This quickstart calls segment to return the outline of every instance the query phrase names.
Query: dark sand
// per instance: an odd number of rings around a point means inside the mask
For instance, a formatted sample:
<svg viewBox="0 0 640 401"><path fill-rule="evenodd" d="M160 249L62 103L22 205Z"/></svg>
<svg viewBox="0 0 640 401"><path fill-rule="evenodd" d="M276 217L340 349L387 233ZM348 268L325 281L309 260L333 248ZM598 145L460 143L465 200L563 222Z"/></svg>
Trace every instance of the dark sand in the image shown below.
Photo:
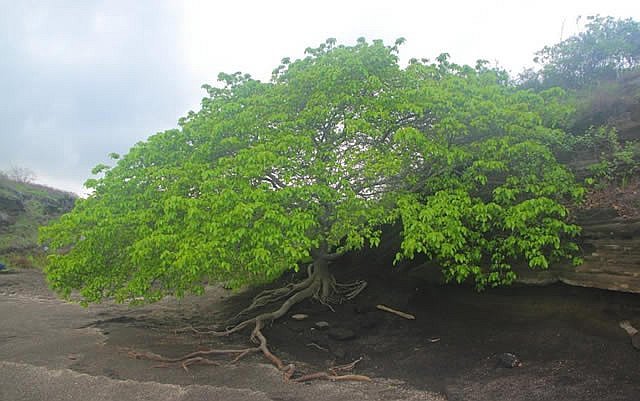
<svg viewBox="0 0 640 401"><path fill-rule="evenodd" d="M107 303L86 308L58 300L47 288L38 270L21 270L0 276L0 401L85 399L126 401L130 399L179 400L203 399L222 400L443 400L640 400L640 353L632 348L627 334L618 327L618 320L627 320L640 329L640 296L561 286L493 290L478 294L468 288L419 285L390 273L369 273L367 289L355 301L335 307L335 312L311 302L296 306L292 313L306 313L311 317L300 322L285 318L264 331L275 353L287 362L293 362L305 373L363 358L355 372L373 377L374 383L341 383L315 382L308 384L283 383L280 373L257 354L234 364L224 363L220 366L191 366L187 372L180 367L154 368L155 362L129 358L128 350L149 351L168 356L176 356L202 348L247 346L247 332L224 339L173 333L176 327L212 324L245 306L251 291L234 296L219 287L210 287L204 297L170 298L156 304L135 308ZM356 338L343 341L332 339L326 331L311 329L317 321L327 321L332 327L351 331ZM512 352L521 358L523 367L510 369L499 366L496 354ZM379 303L416 315L412 322L374 308Z"/></svg>

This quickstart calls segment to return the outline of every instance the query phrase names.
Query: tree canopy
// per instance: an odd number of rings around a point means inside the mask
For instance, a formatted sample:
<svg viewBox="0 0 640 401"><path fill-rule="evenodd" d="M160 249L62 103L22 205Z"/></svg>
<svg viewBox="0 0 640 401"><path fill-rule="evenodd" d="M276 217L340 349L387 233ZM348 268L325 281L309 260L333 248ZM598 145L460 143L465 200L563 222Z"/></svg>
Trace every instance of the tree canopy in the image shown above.
<svg viewBox="0 0 640 401"><path fill-rule="evenodd" d="M623 72L635 69L640 65L640 23L630 18L626 19L617 19L613 17L588 16L585 30L554 45L545 47L537 53L537 57L533 60L542 66L539 71L528 70L524 75L525 83L529 85L541 85L546 88L557 86L572 89L578 89L594 85L600 81L617 79Z"/></svg>
<svg viewBox="0 0 640 401"><path fill-rule="evenodd" d="M455 65L443 54L434 63L414 60L403 69L398 63L398 41L393 47L362 39L352 46L337 45L332 38L319 47L307 49L305 58L293 61L284 58L269 82L260 82L243 73L220 74L220 85L208 87L200 109L180 120L179 128L159 133L135 145L125 156L113 155L115 166L97 166L93 171L100 176L85 183L94 192L59 221L41 230L41 240L52 249L46 271L53 288L68 296L76 288L88 303L112 296L121 301L154 301L166 294L181 295L188 291L201 292L204 281L224 281L235 287L274 280L284 272L311 262L314 269L325 268L345 252L378 245L383 226L396 223L402 227L402 244L396 260L425 255L441 267L447 278L462 282L471 277L479 287L509 283L516 277L511 269L516 263L544 269L554 261L572 256L577 248L571 240L580 230L570 223L567 206L582 195L570 172L557 162L554 154L564 145L563 129L571 112L560 89L534 93L509 86L507 76L480 63L474 67ZM335 286L323 286L316 289L327 302Z"/></svg>

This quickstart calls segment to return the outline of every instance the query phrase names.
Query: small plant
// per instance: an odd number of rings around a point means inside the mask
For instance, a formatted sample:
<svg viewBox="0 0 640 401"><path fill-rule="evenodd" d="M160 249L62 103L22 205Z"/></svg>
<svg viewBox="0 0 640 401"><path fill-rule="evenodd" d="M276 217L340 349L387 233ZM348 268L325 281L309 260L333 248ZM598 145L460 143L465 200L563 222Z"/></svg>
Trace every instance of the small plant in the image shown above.
<svg viewBox="0 0 640 401"><path fill-rule="evenodd" d="M625 187L628 180L640 171L640 143L630 141L623 144L619 139L616 129L611 127L592 127L579 136L569 137L569 147L572 151L589 155L598 161L587 167L590 174L585 180L585 184L592 186L600 186L615 182Z"/></svg>

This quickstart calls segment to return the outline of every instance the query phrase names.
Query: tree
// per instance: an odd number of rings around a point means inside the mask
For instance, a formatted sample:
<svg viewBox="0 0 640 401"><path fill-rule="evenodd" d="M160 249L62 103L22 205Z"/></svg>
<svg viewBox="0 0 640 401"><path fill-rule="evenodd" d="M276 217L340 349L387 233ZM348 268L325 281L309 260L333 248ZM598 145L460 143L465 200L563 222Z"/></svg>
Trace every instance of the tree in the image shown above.
<svg viewBox="0 0 640 401"><path fill-rule="evenodd" d="M34 181L36 177L35 173L31 169L23 167L13 166L4 172L0 172L1 175L6 177L11 180L21 183L30 183Z"/></svg>
<svg viewBox="0 0 640 401"><path fill-rule="evenodd" d="M536 54L535 62L541 65L540 71L528 70L520 77L526 84L535 86L540 85L546 88L557 86L573 89L578 89L593 85L600 81L617 79L625 72L637 68L640 63L640 23L630 18L626 19L619 19L597 15L587 17L586 30L552 46L546 46Z"/></svg>
<svg viewBox="0 0 640 401"><path fill-rule="evenodd" d="M565 239L577 236L580 228L567 222L569 211L565 206L581 198L583 190L575 184L572 174L556 161L554 154L564 148L569 139L559 128L567 124L572 111L562 90L556 89L535 93L515 89L508 85L508 78L502 71L488 70L482 62L474 68L452 64L442 55L436 64L415 63L406 69L410 81L419 83L413 101L422 111L423 124L401 130L410 148L403 151L401 159L412 158L405 181L419 183L413 189L399 195L397 205L403 228L403 240L397 260L424 253L443 270L446 279L461 282L473 277L478 288L508 284L517 278L511 267L519 264L545 269L552 263L575 253L577 245Z"/></svg>
<svg viewBox="0 0 640 401"><path fill-rule="evenodd" d="M349 48L329 40L317 48L308 48L306 58L292 62L285 58L266 84L240 73L220 75L221 87L205 86L209 96L203 100L201 110L180 120L180 128L157 134L133 147L113 168L99 166L93 171L104 175L85 184L95 192L55 224L42 229L42 239L52 251L46 271L51 285L66 297L77 288L86 303L109 297L128 302L156 301L166 294L182 295L187 291L202 292L203 281L224 281L234 287L272 281L288 270L296 270L308 263L308 277L301 282L261 293L233 322L231 328L211 334L227 335L253 325L252 338L260 343L259 349L282 370L289 369L270 353L261 330L264 324L283 316L293 305L311 297L326 304L346 301L361 292L366 282L340 284L332 277L331 266L345 252L378 245L383 224L401 224L403 240L397 259L425 254L441 265L447 277L461 281L473 277L479 287L512 282L511 265L522 261L532 267L545 268L551 260L572 255L577 227L567 223L566 203L580 194L570 174L554 160L553 149L562 145L563 132L556 127L569 111L561 104L561 90L535 94L508 87L505 75L480 63L474 68L452 64L444 54L434 65L416 61L403 70L398 64L397 47L361 40ZM280 301L273 311L259 313L261 308ZM65 255L54 252L62 248L71 248Z"/></svg>

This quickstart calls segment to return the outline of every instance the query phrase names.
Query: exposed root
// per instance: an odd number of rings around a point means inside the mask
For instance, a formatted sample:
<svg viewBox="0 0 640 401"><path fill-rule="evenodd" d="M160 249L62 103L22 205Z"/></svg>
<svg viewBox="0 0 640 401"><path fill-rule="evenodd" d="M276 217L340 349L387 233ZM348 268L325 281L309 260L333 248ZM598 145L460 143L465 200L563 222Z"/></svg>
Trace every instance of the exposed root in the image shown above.
<svg viewBox="0 0 640 401"><path fill-rule="evenodd" d="M309 265L307 270L308 276L304 281L296 283L291 283L283 287L263 291L254 298L250 306L241 311L229 320L227 324L237 324L243 317L248 315L256 310L281 300L302 289L308 287L313 279L313 265Z"/></svg>
<svg viewBox="0 0 640 401"><path fill-rule="evenodd" d="M196 358L191 358L184 361L180 363L181 367L186 371L184 372L189 372L188 366L197 364L210 365L219 366L219 363L216 362L206 358L200 357L194 357ZM168 365L157 365L153 367L168 367Z"/></svg>
<svg viewBox="0 0 640 401"><path fill-rule="evenodd" d="M203 357L201 356L191 356L202 354L203 352L192 353L179 358L166 358L150 352L143 352L129 351L128 355L133 358L138 359L146 359L161 362L161 364L153 366L155 368L166 368L175 365L179 365L188 373L188 366L198 364L219 366L219 363Z"/></svg>
<svg viewBox="0 0 640 401"><path fill-rule="evenodd" d="M267 340L262 331L264 326L283 316L295 305L307 299L315 299L326 305L333 303L341 303L356 297L366 286L366 282L362 281L346 284L338 284L328 270L328 266L326 262L309 266L307 279L299 283L291 284L281 288L264 291L257 295L251 305L236 315L231 320L236 321L265 306L278 301L284 300L278 309L270 312L265 312L239 322L232 326L223 330L196 329L192 325L175 331L185 332L189 331L197 335L229 336L253 325L250 340L258 345L252 348L224 350L213 349L194 352L179 358L167 358L148 352L129 352L130 356L139 359L147 359L161 362L163 368L172 364L178 364L187 370L189 365L200 364L218 365L218 363L207 358L212 355L234 355L232 362L236 362L248 354L260 352L282 373L285 381L303 382L313 380L348 381L371 381L370 377L353 374L339 374L342 372L351 371L362 358L346 365L333 367L327 372L319 372L305 375L292 379L296 369L294 364L286 364L278 357L269 350Z"/></svg>
<svg viewBox="0 0 640 401"><path fill-rule="evenodd" d="M214 332L211 328L207 327L203 328L196 328L191 325L176 329L174 331L175 334L187 332L190 332L197 335L202 335L211 334Z"/></svg>
<svg viewBox="0 0 640 401"><path fill-rule="evenodd" d="M182 362L189 359L200 357L215 355L230 355L246 353L248 351L257 352L259 348L250 348L246 349L226 349L222 350L218 349L212 349L196 351L177 358L169 358L150 352L140 352L131 350L127 353L131 358L138 359L144 359L167 363L173 363Z"/></svg>
<svg viewBox="0 0 640 401"><path fill-rule="evenodd" d="M339 375L341 371L342 372L350 372L354 369L357 364L363 360L363 357L361 357L348 364L335 366L330 368L329 369L330 372L335 375Z"/></svg>
<svg viewBox="0 0 640 401"><path fill-rule="evenodd" d="M295 371L295 365L291 364L285 365L282 360L273 354L268 348L266 339L260 330L262 325L256 323L256 326L252 333L252 340L256 340L260 343L258 347L265 357L275 366L283 373L283 377L286 382L291 378Z"/></svg>
<svg viewBox="0 0 640 401"><path fill-rule="evenodd" d="M260 314L252 318L247 319L231 327L221 331L210 331L205 333L215 336L227 336L240 331L252 325L262 328L266 324L278 319L283 316L295 305L307 299L311 298L320 300L322 302L328 302L335 284L335 279L325 270L309 268L309 277L298 285L291 295L285 300L277 310ZM258 297L263 299L256 304L266 303L273 296L279 296L282 294L273 295L275 292L263 292ZM256 305L255 299L252 305ZM244 314L246 310L239 314Z"/></svg>
<svg viewBox="0 0 640 401"><path fill-rule="evenodd" d="M367 286L367 281L359 280L352 283L344 283L346 284L336 283L334 279L333 288L333 293L334 295L332 299L335 303L342 303L349 300L353 299L361 293Z"/></svg>
<svg viewBox="0 0 640 401"><path fill-rule="evenodd" d="M258 352L259 348L250 348L246 349L235 350L231 349L227 350L212 349L193 352L177 358L169 358L150 352L145 352L129 351L128 355L135 359L145 359L160 362L162 363L153 367L156 368L165 368L176 365L181 366L184 370L188 372L188 366L195 365L211 365L220 366L220 363L204 357L204 356L215 355L231 355L235 354L239 355L233 360L235 361L248 354L254 352Z"/></svg>
<svg viewBox="0 0 640 401"><path fill-rule="evenodd" d="M322 372L317 372L310 374L304 375L292 380L295 382L305 382L315 380L343 381L352 381L371 382L372 380L370 377L362 375L351 374L341 375L335 375L330 373Z"/></svg>
<svg viewBox="0 0 640 401"><path fill-rule="evenodd" d="M330 351L328 349L317 344L313 342L311 343L306 344L307 346L315 348L322 351L326 352Z"/></svg>

